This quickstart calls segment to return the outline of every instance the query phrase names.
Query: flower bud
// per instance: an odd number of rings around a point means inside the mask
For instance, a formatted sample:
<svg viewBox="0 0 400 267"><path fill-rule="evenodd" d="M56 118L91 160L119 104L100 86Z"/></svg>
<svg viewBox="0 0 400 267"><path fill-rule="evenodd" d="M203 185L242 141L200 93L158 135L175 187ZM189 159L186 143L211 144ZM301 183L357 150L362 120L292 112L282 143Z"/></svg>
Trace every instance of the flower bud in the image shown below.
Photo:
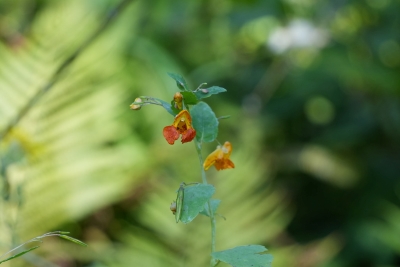
<svg viewBox="0 0 400 267"><path fill-rule="evenodd" d="M136 98L134 102L134 103L131 104L130 107L131 110L140 110L141 108L141 104L139 103L142 103L143 102L141 98ZM139 104L137 104L138 102Z"/></svg>
<svg viewBox="0 0 400 267"><path fill-rule="evenodd" d="M173 97L175 103L175 107L180 110L182 109L182 101L183 97L181 93L180 92L176 92L174 95L174 99Z"/></svg>

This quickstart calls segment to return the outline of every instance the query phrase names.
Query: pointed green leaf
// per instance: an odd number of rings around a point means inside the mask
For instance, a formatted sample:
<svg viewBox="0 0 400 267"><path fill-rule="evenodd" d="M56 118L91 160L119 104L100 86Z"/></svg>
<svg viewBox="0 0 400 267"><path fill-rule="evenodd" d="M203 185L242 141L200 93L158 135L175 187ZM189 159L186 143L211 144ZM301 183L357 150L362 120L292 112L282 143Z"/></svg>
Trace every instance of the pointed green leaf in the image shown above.
<svg viewBox="0 0 400 267"><path fill-rule="evenodd" d="M204 102L200 102L194 106L190 111L192 119L193 126L196 131L196 138L200 143L205 142L211 142L215 140L218 134L218 120L215 115L211 108Z"/></svg>
<svg viewBox="0 0 400 267"><path fill-rule="evenodd" d="M205 98L209 97L212 95L228 91L226 89L218 86L213 86L209 88L205 88L197 90L196 90L195 94L196 96L199 100Z"/></svg>
<svg viewBox="0 0 400 267"><path fill-rule="evenodd" d="M273 259L272 255L266 253L267 249L263 246L259 245L249 245L245 246L241 246L230 249L224 251L216 252L212 253L211 256L216 259L224 262L236 267L246 267L250 266L257 267L270 267Z"/></svg>
<svg viewBox="0 0 400 267"><path fill-rule="evenodd" d="M189 91L187 84L183 77L180 75L172 73L167 73L168 75L176 81L177 85L178 88L183 91Z"/></svg>
<svg viewBox="0 0 400 267"><path fill-rule="evenodd" d="M189 92L183 92L181 93L183 96L185 104L190 105L195 105L198 101L197 97L196 96L193 92L187 91Z"/></svg>
<svg viewBox="0 0 400 267"><path fill-rule="evenodd" d="M222 200L214 199L209 200L211 201L211 205L212 213L215 214L218 207L221 201ZM209 208L208 203L205 203L204 208L200 213L201 214L209 217Z"/></svg>
<svg viewBox="0 0 400 267"><path fill-rule="evenodd" d="M198 184L190 186L184 186L183 198L182 209L180 220L186 224L192 221L204 208L204 206L215 192L215 188L209 184Z"/></svg>
<svg viewBox="0 0 400 267"><path fill-rule="evenodd" d="M0 264L10 260L14 259L23 255L27 253L40 247L41 246L36 246L34 247L33 247L29 249L23 251L10 257L5 259L5 260L0 261Z"/></svg>
<svg viewBox="0 0 400 267"><path fill-rule="evenodd" d="M60 235L58 236L62 238L70 241L80 245L83 246L87 246L87 244L79 240L66 235Z"/></svg>

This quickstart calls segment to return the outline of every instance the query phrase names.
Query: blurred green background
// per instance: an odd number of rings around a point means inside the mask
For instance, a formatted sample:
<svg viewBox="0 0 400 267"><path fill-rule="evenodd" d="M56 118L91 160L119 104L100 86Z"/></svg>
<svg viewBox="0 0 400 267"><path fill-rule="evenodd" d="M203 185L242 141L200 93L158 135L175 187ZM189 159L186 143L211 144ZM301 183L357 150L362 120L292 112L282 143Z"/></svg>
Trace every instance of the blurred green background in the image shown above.
<svg viewBox="0 0 400 267"><path fill-rule="evenodd" d="M65 230L90 245L87 249L54 237L47 239L39 249L3 266L116 266L207 266L209 261L210 233L208 217L199 217L190 225L176 224L169 207L181 182L201 181L197 158L193 143L168 145L162 135L162 127L172 124L172 117L159 107L147 106L138 112L128 109L137 95L149 95L169 101L177 88L167 72L180 73L194 89L202 82L227 88L228 92L206 100L218 116L231 115L230 119L221 121L218 141L231 140L235 170L208 171L209 181L217 187L216 197L222 200L219 212L227 218L217 220L217 251L248 244L264 244L274 256L273 267L400 266L400 2L396 0L321 1L311 0L213 0L170 1L160 0L134 1L113 13L118 0L0 0L0 133L6 128L34 94L49 83L54 72L111 16L115 19L76 59L48 92L27 113L0 144L1 209L0 214L0 254L23 241L52 230ZM215 149L216 144L205 144L204 156Z"/></svg>

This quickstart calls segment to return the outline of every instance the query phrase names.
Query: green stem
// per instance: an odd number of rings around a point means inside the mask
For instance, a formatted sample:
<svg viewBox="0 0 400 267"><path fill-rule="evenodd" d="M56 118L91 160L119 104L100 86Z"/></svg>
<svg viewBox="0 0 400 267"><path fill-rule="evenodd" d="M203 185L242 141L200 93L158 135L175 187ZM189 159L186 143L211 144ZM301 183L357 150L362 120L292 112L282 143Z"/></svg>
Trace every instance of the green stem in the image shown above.
<svg viewBox="0 0 400 267"><path fill-rule="evenodd" d="M209 214L211 225L211 253L215 252L216 242L216 223L214 214L212 211L211 201L209 199L208 204ZM198 142L195 138L195 145L199 160L202 177L203 184L208 184L207 180L206 173L203 167L203 159L201 153L202 143ZM210 265L210 267L213 267L217 265L217 261L213 258L211 258Z"/></svg>

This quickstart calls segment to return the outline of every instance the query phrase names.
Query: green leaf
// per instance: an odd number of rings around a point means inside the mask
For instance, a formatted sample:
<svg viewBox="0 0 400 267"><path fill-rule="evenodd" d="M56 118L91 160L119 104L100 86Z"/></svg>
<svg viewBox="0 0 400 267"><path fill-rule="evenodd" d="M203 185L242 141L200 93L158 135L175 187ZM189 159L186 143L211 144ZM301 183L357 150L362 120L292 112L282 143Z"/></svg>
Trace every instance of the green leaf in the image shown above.
<svg viewBox="0 0 400 267"><path fill-rule="evenodd" d="M174 108L170 103L168 103L165 101L158 99L157 100L162 104L162 108L163 106L171 115L176 116L179 112L179 110Z"/></svg>
<svg viewBox="0 0 400 267"><path fill-rule="evenodd" d="M66 235L60 235L58 236L62 238L70 241L80 245L83 246L87 246L87 244L79 240Z"/></svg>
<svg viewBox="0 0 400 267"><path fill-rule="evenodd" d="M168 75L176 81L177 85L178 88L183 91L189 91L187 84L183 77L180 75L172 73L167 73Z"/></svg>
<svg viewBox="0 0 400 267"><path fill-rule="evenodd" d="M266 253L267 249L263 246L259 245L249 245L245 246L241 246L230 249L224 251L216 252L212 253L211 256L216 259L224 262L236 267L246 267L250 266L257 267L270 267L273 259L272 255Z"/></svg>
<svg viewBox="0 0 400 267"><path fill-rule="evenodd" d="M182 208L180 220L186 224L192 221L204 208L204 206L215 192L215 188L209 184L195 184L197 185L185 186L184 188Z"/></svg>
<svg viewBox="0 0 400 267"><path fill-rule="evenodd" d="M178 191L176 201L175 200L176 205L176 209L175 213L176 223L178 223L181 217L183 205L184 189L184 183L182 183Z"/></svg>
<svg viewBox="0 0 400 267"><path fill-rule="evenodd" d="M221 201L222 200L214 199L209 200L211 201L211 205L212 213L215 214L218 207ZM200 213L201 214L209 217L209 210L208 203L205 203L204 208Z"/></svg>
<svg viewBox="0 0 400 267"><path fill-rule="evenodd" d="M196 138L200 143L205 142L211 142L215 140L218 134L218 120L215 115L211 108L204 102L200 102L194 106L190 111L192 119L193 125L196 131Z"/></svg>
<svg viewBox="0 0 400 267"><path fill-rule="evenodd" d="M179 109L175 107L175 103L173 99L170 103L170 107L172 111L175 115L174 116L178 114L181 110L179 110Z"/></svg>
<svg viewBox="0 0 400 267"><path fill-rule="evenodd" d="M218 86L213 86L209 88L206 88L200 89L195 92L196 97L200 100L201 99L209 97L212 95L228 91L226 89Z"/></svg>
<svg viewBox="0 0 400 267"><path fill-rule="evenodd" d="M197 104L198 100L196 96L193 92L187 91L188 92L183 92L181 93L183 96L185 104L192 105L193 105Z"/></svg>
<svg viewBox="0 0 400 267"><path fill-rule="evenodd" d="M27 253L40 247L41 246L37 246L33 247L29 249L23 251L10 257L5 259L5 260L0 261L0 264L13 259L21 256Z"/></svg>

